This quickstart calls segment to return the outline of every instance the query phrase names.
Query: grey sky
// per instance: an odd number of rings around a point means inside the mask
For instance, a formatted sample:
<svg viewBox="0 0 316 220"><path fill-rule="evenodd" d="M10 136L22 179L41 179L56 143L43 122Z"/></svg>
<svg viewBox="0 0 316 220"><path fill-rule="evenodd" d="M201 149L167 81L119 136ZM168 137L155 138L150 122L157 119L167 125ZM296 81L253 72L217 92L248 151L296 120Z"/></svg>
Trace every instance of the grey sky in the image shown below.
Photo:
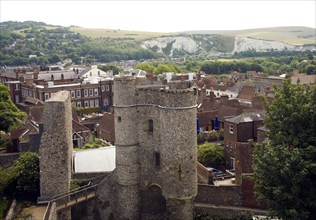
<svg viewBox="0 0 316 220"><path fill-rule="evenodd" d="M0 22L11 20L18 21L32 20L37 21L42 21L48 24L67 26L73 25L90 28L104 28L128 30L153 31L162 32L173 32L191 30L233 30L254 28L284 26L299 26L316 27L316 0L276 1L241 1L237 0L229 1L154 1L71 1L25 1L0 0Z"/></svg>

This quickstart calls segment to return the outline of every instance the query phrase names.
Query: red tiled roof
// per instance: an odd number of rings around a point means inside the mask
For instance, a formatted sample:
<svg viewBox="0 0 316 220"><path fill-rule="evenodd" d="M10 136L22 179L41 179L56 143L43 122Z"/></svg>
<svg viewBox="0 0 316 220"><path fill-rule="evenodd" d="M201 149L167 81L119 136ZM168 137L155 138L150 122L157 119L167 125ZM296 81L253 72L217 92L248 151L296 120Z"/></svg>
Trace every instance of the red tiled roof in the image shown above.
<svg viewBox="0 0 316 220"><path fill-rule="evenodd" d="M255 88L252 86L244 86L241 90L238 96L237 97L237 98L242 99L250 100L254 97L255 93Z"/></svg>
<svg viewBox="0 0 316 220"><path fill-rule="evenodd" d="M201 111L208 111L217 109L219 107L219 103L214 99L207 98L203 100L201 104L201 105L198 110Z"/></svg>
<svg viewBox="0 0 316 220"><path fill-rule="evenodd" d="M99 125L99 129L100 129L107 132L108 133L112 133L114 136L114 115L109 113L105 113L99 121L98 120Z"/></svg>
<svg viewBox="0 0 316 220"><path fill-rule="evenodd" d="M199 120L200 126L206 126L211 124L211 120L215 119L215 118L218 113L218 111L216 110L214 111L207 111L199 112L197 113L197 117Z"/></svg>
<svg viewBox="0 0 316 220"><path fill-rule="evenodd" d="M29 118L34 121L38 124L41 122L43 113L44 106L34 106L36 107L31 107L29 110Z"/></svg>
<svg viewBox="0 0 316 220"><path fill-rule="evenodd" d="M78 132L76 133L85 132L90 132L90 129L85 126L74 120L72 120L72 126L73 132Z"/></svg>

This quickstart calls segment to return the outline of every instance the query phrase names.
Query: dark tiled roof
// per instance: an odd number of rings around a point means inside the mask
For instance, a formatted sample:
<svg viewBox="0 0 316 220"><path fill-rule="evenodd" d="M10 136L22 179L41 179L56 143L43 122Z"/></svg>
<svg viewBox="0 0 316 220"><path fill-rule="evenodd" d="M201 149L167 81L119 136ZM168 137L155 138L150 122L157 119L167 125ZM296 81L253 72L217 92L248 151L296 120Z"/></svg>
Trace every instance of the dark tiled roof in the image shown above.
<svg viewBox="0 0 316 220"><path fill-rule="evenodd" d="M238 108L227 106L221 106L218 110L218 116L219 120L223 122L225 119L225 118L239 115L240 114L242 110Z"/></svg>
<svg viewBox="0 0 316 220"><path fill-rule="evenodd" d="M43 71L39 73L38 78L39 80L50 81L51 81L51 77L52 75L54 76L54 80L61 80L61 77L63 73L64 79L64 80L71 79L77 79L78 77L78 75L73 71L55 71L43 72Z"/></svg>

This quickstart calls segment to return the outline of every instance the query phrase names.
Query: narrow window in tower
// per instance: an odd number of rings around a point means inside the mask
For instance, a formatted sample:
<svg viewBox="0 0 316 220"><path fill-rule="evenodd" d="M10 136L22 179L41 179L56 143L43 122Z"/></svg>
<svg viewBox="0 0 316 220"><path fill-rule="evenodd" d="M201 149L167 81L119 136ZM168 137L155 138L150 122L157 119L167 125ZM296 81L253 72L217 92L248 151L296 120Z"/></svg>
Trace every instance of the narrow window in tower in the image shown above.
<svg viewBox="0 0 316 220"><path fill-rule="evenodd" d="M155 164L156 166L160 166L160 153L156 152L155 153Z"/></svg>
<svg viewBox="0 0 316 220"><path fill-rule="evenodd" d="M149 132L153 132L153 121L154 120L150 119L148 121L148 130Z"/></svg>
<svg viewBox="0 0 316 220"><path fill-rule="evenodd" d="M118 116L117 120L118 118L118 122L121 122L121 116Z"/></svg>
<svg viewBox="0 0 316 220"><path fill-rule="evenodd" d="M181 164L179 164L178 175L179 173L179 180L183 179L181 177L182 171Z"/></svg>

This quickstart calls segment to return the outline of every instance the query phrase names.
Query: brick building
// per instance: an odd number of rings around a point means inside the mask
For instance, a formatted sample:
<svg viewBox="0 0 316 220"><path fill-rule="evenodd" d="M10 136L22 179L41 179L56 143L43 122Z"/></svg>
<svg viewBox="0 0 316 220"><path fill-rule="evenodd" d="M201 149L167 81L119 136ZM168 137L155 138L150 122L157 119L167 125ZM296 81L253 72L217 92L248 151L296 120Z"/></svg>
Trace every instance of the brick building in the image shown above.
<svg viewBox="0 0 316 220"><path fill-rule="evenodd" d="M51 94L62 90L70 91L71 96L71 102L75 104L76 107L90 108L95 107L100 107L102 111L108 111L113 102L112 99L113 72L105 72L98 69L96 65L85 69L72 68L67 70L45 71L40 71L36 68L32 70L27 68L9 69L1 69L0 76L1 82L8 86L10 92L10 96L13 102L16 104L24 102L28 97L32 97L44 102L51 97Z"/></svg>
<svg viewBox="0 0 316 220"><path fill-rule="evenodd" d="M244 162L242 161L248 161L251 159L247 158L253 154L249 153L250 149L245 149L249 147L247 141L251 139L257 142L257 131L259 127L263 125L263 117L262 113L250 113L244 113L240 115L226 119L224 125L224 137L225 149L227 157L228 164L227 164L230 169L234 170L238 167L244 167L246 162L242 165L239 164ZM248 173L249 168L244 168ZM238 149L240 145L242 149ZM238 155L238 161L236 158ZM251 166L252 164L248 165ZM236 177L237 179L237 172Z"/></svg>

